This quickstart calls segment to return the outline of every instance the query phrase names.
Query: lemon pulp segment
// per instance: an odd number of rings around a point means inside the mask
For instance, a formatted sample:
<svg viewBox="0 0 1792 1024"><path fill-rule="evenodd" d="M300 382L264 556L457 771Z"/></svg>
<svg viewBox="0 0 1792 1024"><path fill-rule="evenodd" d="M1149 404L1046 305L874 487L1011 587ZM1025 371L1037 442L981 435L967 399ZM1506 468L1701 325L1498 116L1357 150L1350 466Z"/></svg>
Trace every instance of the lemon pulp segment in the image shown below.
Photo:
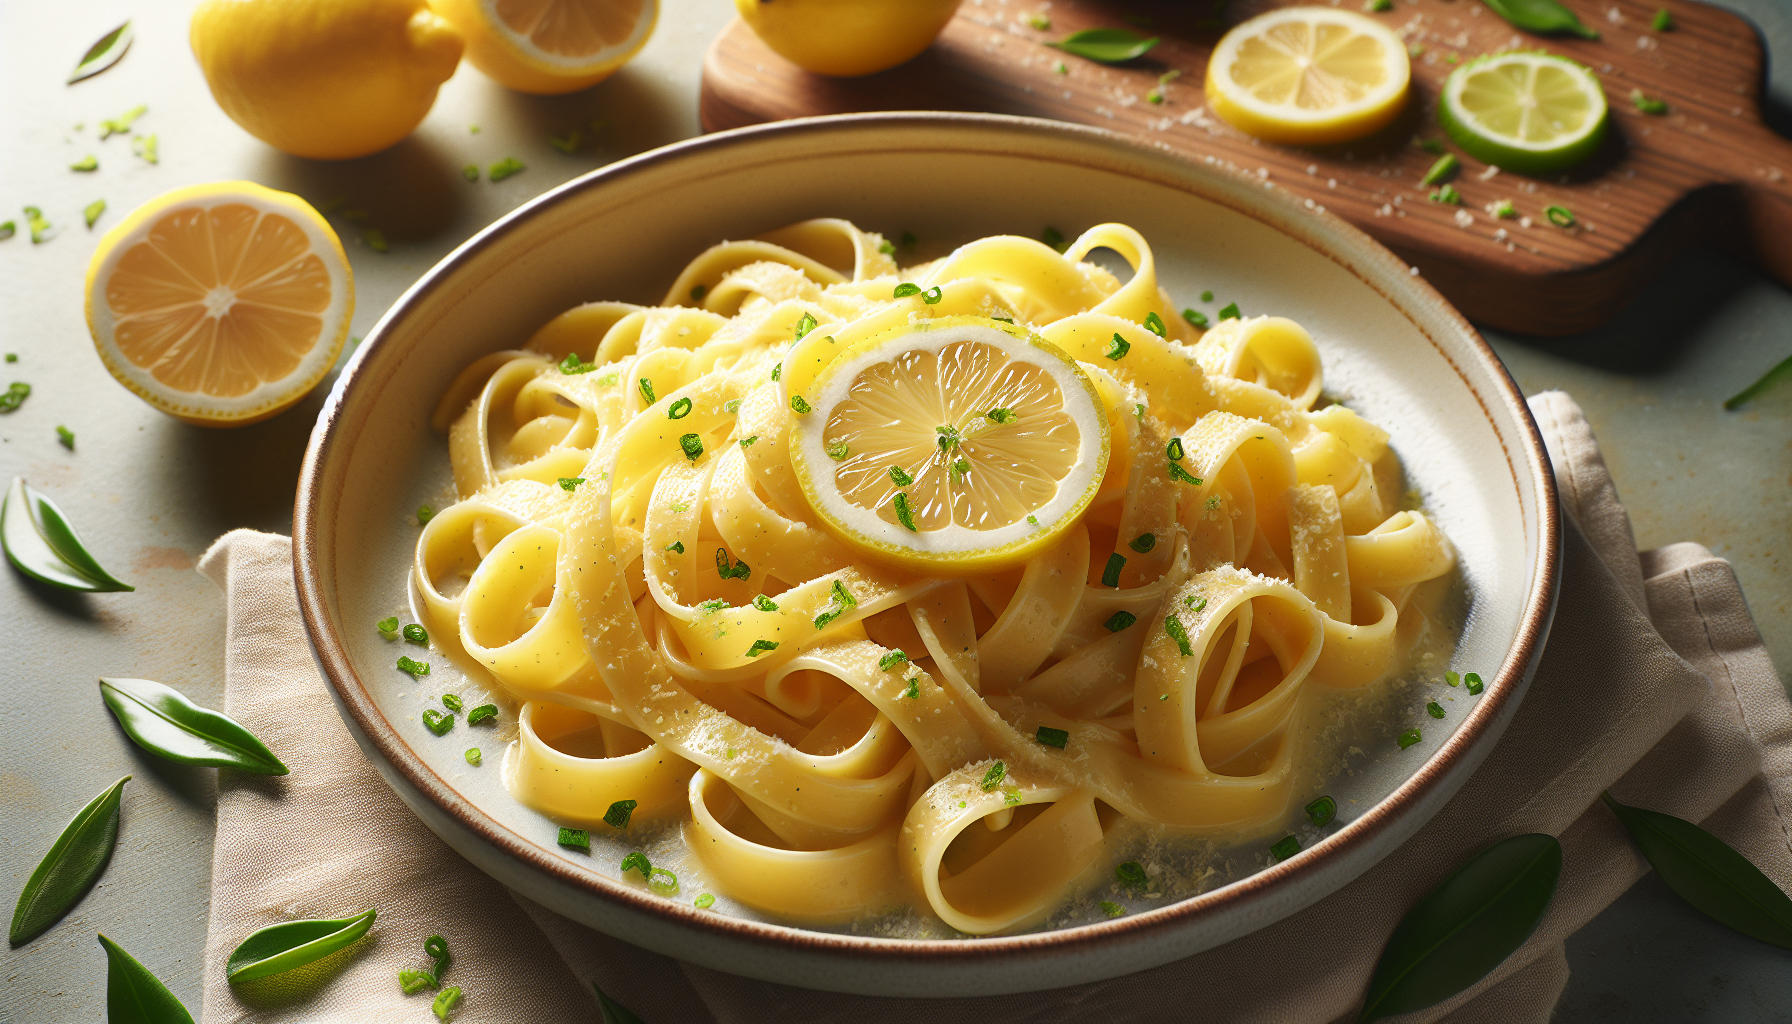
<svg viewBox="0 0 1792 1024"><path fill-rule="evenodd" d="M1072 360L1044 343L971 322L927 327L906 327L842 355L816 383L814 409L800 418L792 436L798 473L810 502L850 543L904 561L1015 561L1069 526L1092 499L1106 469L1109 430L1107 416L1086 376Z"/></svg>
<svg viewBox="0 0 1792 1024"><path fill-rule="evenodd" d="M519 40L526 39L541 59L581 66L589 62L592 55L629 41L641 20L643 0L493 0L492 7L498 21Z"/></svg>
<svg viewBox="0 0 1792 1024"><path fill-rule="evenodd" d="M1242 23L1224 37L1209 62L1207 92L1217 114L1243 131L1268 140L1304 144L1343 141L1369 134L1388 123L1402 109L1409 85L1410 67L1400 40L1373 19L1334 8L1300 8L1274 11Z"/></svg>
<svg viewBox="0 0 1792 1024"><path fill-rule="evenodd" d="M1545 173L1571 165L1590 155L1604 135L1608 109L1600 84L1588 69L1568 59L1537 53L1508 53L1487 56L1457 69L1446 81L1439 116L1452 139L1477 158L1523 173Z"/></svg>

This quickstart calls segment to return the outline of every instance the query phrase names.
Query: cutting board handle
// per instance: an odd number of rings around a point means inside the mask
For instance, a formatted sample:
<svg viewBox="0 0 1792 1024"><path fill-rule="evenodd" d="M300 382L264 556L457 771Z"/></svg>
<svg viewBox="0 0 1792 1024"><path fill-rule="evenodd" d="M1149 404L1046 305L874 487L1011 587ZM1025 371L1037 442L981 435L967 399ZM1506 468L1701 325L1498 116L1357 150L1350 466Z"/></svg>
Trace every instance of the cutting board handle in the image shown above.
<svg viewBox="0 0 1792 1024"><path fill-rule="evenodd" d="M1762 269L1787 286L1792 287L1792 143L1761 124L1759 131L1749 134L1746 147L1711 147L1712 165L1733 182L1741 201L1742 226Z"/></svg>

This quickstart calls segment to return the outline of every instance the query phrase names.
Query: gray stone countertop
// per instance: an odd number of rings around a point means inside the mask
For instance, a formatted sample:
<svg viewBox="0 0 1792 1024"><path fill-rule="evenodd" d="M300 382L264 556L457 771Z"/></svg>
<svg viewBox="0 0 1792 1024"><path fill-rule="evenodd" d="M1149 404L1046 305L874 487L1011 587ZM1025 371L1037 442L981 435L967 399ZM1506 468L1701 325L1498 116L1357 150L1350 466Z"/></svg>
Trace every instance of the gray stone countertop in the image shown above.
<svg viewBox="0 0 1792 1024"><path fill-rule="evenodd" d="M82 318L82 281L98 233L149 197L187 183L240 177L368 214L364 225L335 217L354 268L358 298L352 333L360 337L411 282L466 237L532 196L605 163L698 133L696 106L702 52L733 13L727 0L664 0L660 25L643 53L607 83L568 97L514 95L463 64L413 137L380 155L341 164L319 164L283 156L243 133L216 108L187 46L188 2L69 4L0 2L0 221L39 205L58 228L55 239L33 246L23 232L0 245L0 351L19 354L3 373L36 389L20 411L0 418L0 483L20 474L61 503L109 569L138 586L136 594L71 597L0 569L0 730L12 738L0 763L0 892L9 903L73 812L121 775L131 773L118 852L100 883L55 929L25 947L0 951L0 1022L92 1021L104 1016L105 958L93 935L102 929L156 972L197 1015L203 952L213 839L213 772L162 764L123 739L96 694L100 674L161 679L213 708L221 704L223 611L219 592L192 570L198 554L231 527L289 532L297 469L320 395L261 425L223 432L188 426L158 413L114 383L95 355ZM1792 294L1727 255L1692 253L1675 262L1652 289L1605 329L1564 340L1487 336L1526 392L1565 388L1583 405L1600 438L1643 547L1694 539L1733 561L1781 673L1792 663L1792 386L1729 414L1720 403L1792 351ZM1769 1021L1792 1018L1792 982L1782 952L1703 920L1650 877L1570 942L1573 975L1556 1019ZM138 34L132 50L115 69L72 87L61 82L87 44L130 16ZM1792 54L1792 10L1776 0L1727 0L1761 26L1773 51ZM129 138L97 139L96 122L146 103L135 131L158 136L160 164L133 157ZM501 183L463 181L460 167L518 156L529 169ZM545 139L598 118L609 125L571 157L549 148ZM81 225L81 209L99 197L110 205L93 232ZM392 250L381 255L359 241L364 226L383 230ZM90 152L101 162L90 175L65 169ZM57 424L75 431L74 452L57 443ZM1792 74L1773 79L1784 110ZM334 716L323 706L290 713Z"/></svg>

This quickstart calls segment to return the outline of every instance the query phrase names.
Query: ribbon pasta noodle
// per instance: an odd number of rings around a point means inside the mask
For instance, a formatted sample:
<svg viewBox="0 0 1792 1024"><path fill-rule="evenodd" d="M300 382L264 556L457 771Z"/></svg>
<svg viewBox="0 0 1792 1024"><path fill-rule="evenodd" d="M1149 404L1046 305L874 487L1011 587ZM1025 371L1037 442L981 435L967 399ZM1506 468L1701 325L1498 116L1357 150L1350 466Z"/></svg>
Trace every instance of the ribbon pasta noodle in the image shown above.
<svg viewBox="0 0 1792 1024"><path fill-rule="evenodd" d="M1124 224L1097 225L1061 253L1028 238L984 237L934 262L899 268L880 236L825 218L709 249L688 264L658 307L604 301L576 307L542 327L523 350L494 353L468 367L445 394L434 422L447 433L458 501L425 525L412 567L420 614L451 655L522 702L507 783L518 799L561 822L598 828L612 803L632 799L638 819L676 819L708 885L742 904L798 922L839 922L907 904L973 936L1032 928L1105 873L1120 821L1206 836L1258 836L1283 825L1295 798L1293 722L1305 694L1366 687L1399 670L1425 621L1414 588L1451 572L1454 551L1432 520L1396 500L1401 470L1383 429L1321 396L1320 354L1304 328L1278 316L1228 320L1200 333L1172 313L1145 239ZM1089 500L1022 563L958 573L876 556L816 512L792 435L847 351L928 327L986 331L1003 344L1045 345L1086 381L1094 418L1063 429L1106 445ZM1134 270L1127 283L1083 258L1098 248L1118 252ZM941 426L938 461L960 483L956 432ZM959 351L934 334L941 366Z"/></svg>

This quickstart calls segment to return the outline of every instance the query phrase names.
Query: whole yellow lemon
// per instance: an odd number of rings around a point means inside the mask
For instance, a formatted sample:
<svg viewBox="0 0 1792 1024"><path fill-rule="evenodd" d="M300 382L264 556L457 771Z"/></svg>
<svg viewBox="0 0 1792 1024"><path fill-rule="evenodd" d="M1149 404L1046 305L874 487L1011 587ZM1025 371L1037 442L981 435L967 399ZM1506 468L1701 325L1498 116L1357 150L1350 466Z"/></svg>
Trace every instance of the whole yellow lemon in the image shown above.
<svg viewBox="0 0 1792 1024"><path fill-rule="evenodd" d="M734 0L738 12L759 38L778 54L809 71L836 77L856 77L883 71L914 58L926 49L951 19L961 0Z"/></svg>
<svg viewBox="0 0 1792 1024"><path fill-rule="evenodd" d="M535 94L562 94L586 88L607 78L643 48L657 21L658 0L430 0L434 10L449 21L466 37L468 61L494 80L514 90Z"/></svg>
<svg viewBox="0 0 1792 1024"><path fill-rule="evenodd" d="M201 0L190 23L190 43L217 102L228 115L250 133L288 154L317 159L348 159L380 151L403 139L423 120L435 100L439 86L453 74L463 52L463 39L453 26L429 10L424 0Z"/></svg>

